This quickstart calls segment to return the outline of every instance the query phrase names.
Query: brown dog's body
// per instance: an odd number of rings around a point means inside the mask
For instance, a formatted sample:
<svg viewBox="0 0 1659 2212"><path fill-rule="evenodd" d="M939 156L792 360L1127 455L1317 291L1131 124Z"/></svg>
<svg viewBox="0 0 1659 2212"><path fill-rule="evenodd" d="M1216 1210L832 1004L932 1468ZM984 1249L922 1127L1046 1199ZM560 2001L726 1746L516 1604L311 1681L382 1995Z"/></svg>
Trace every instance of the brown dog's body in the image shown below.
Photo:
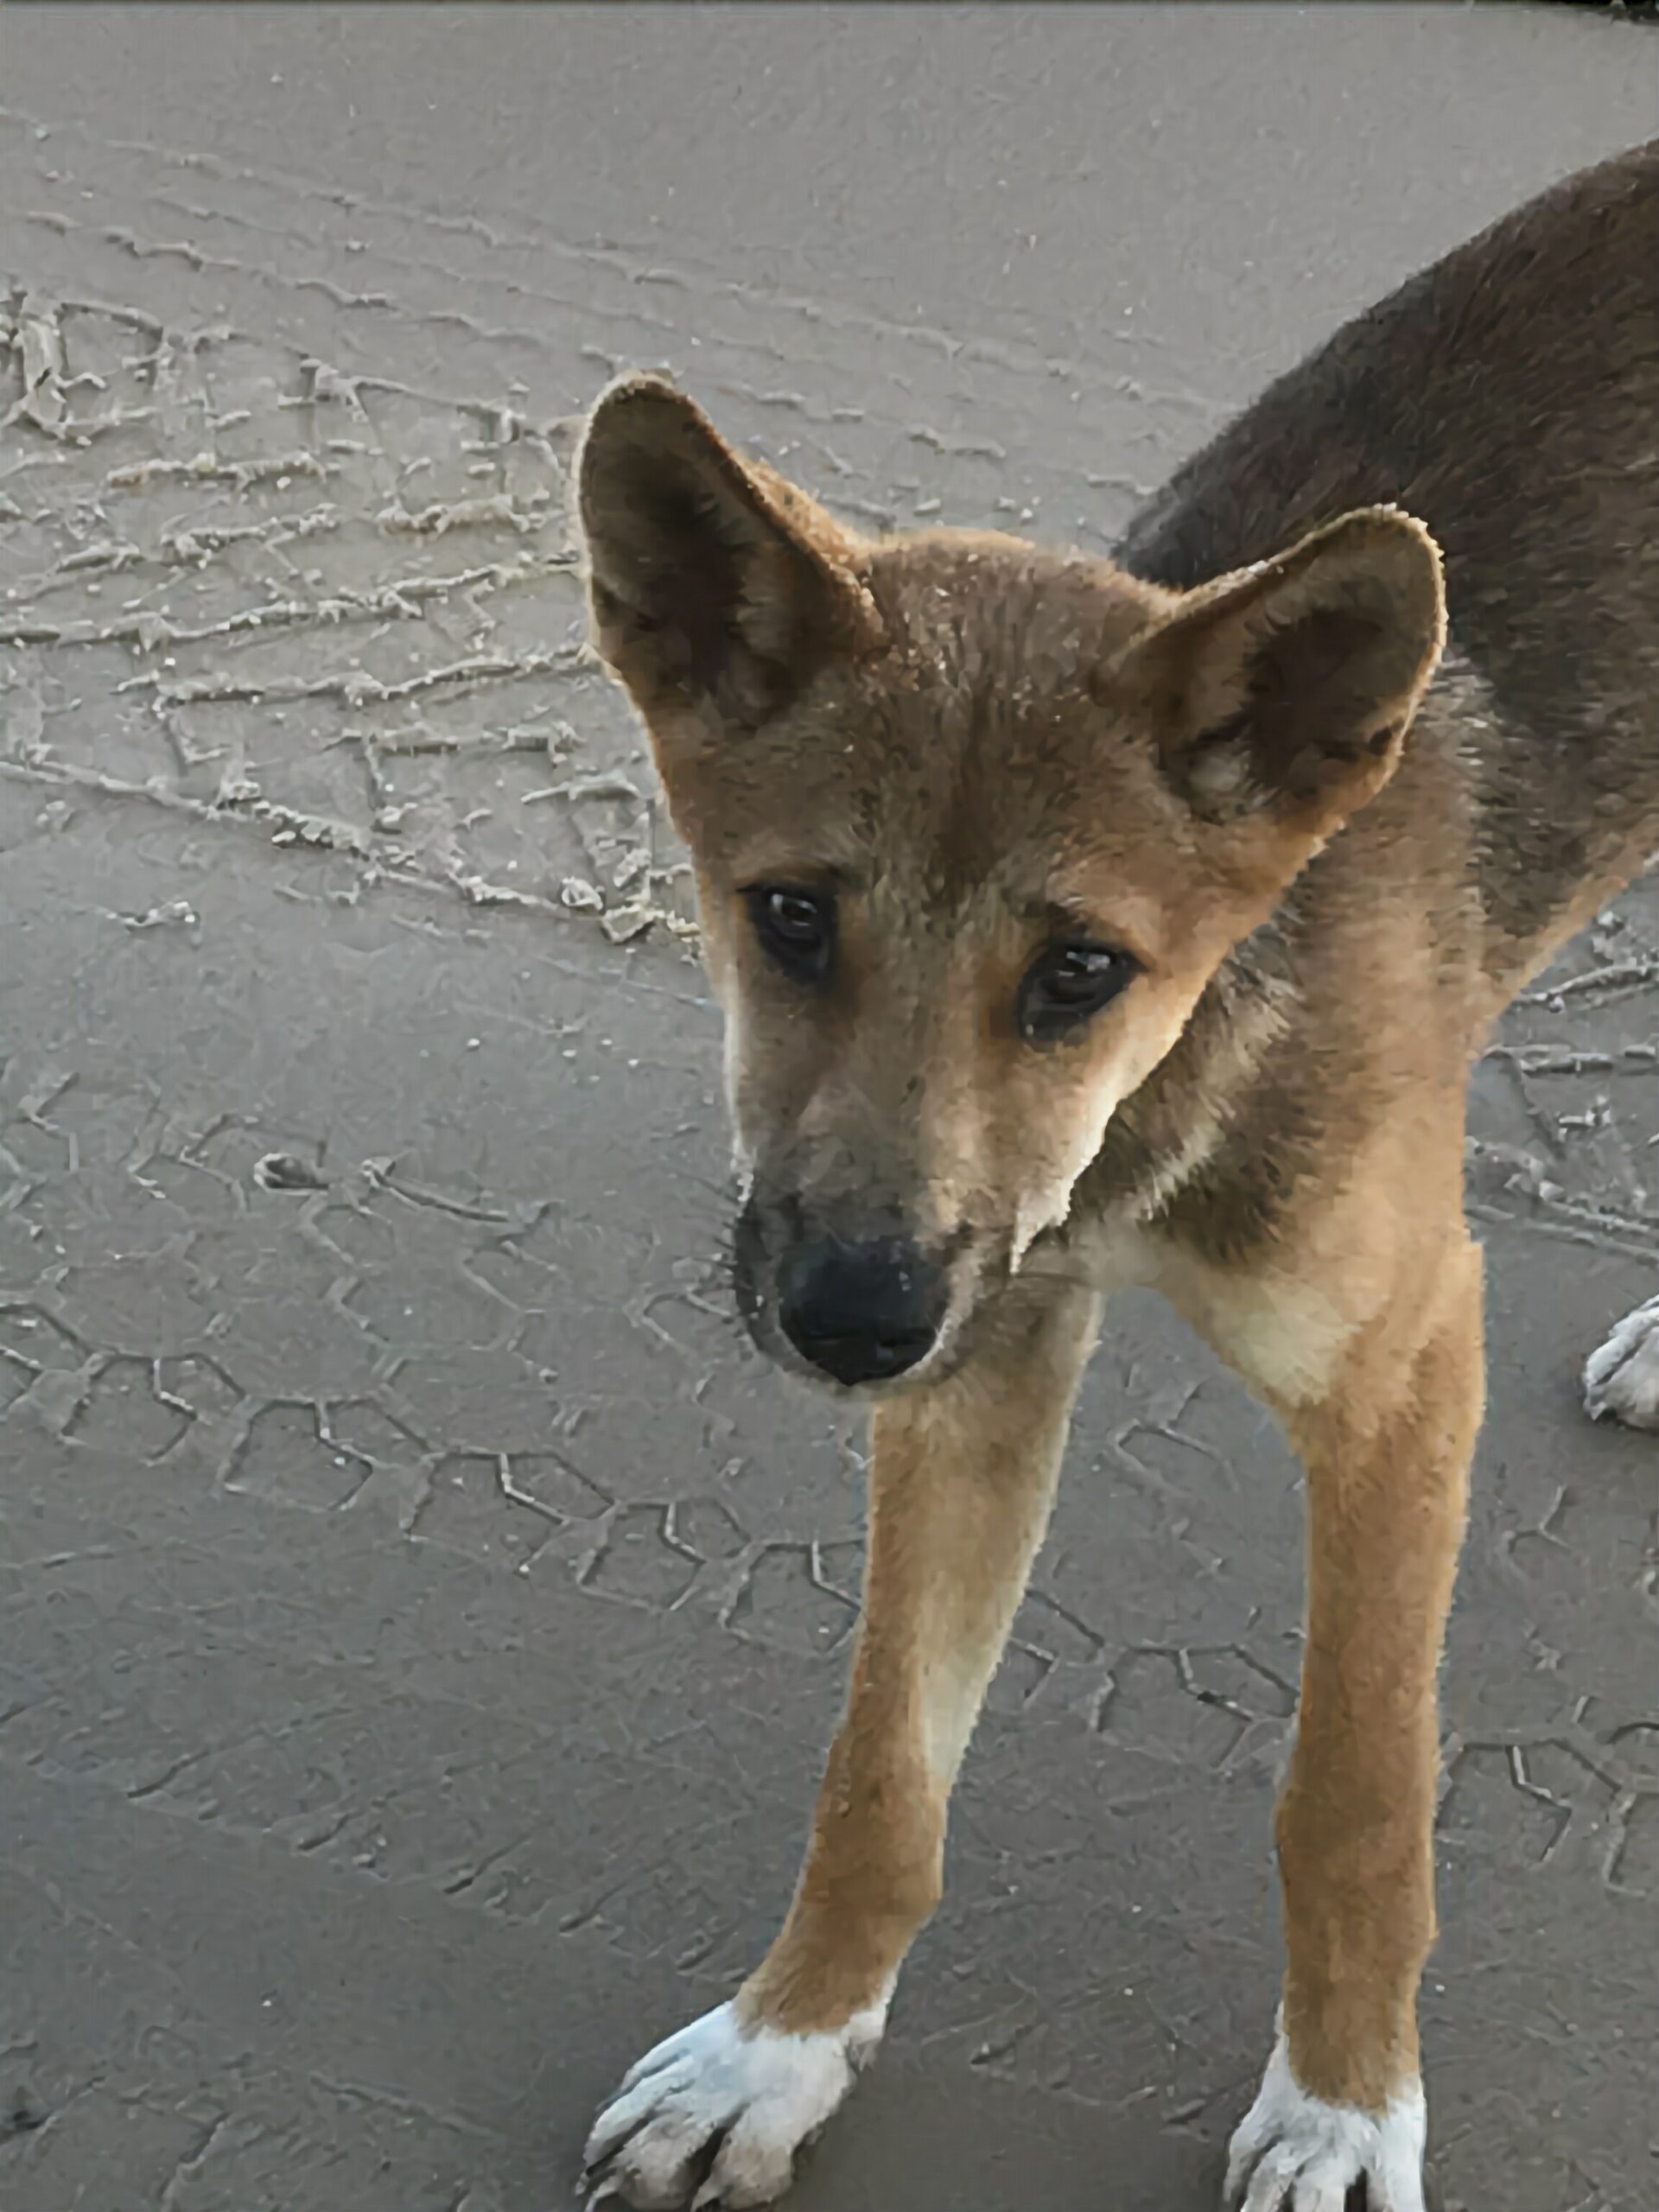
<svg viewBox="0 0 1659 2212"><path fill-rule="evenodd" d="M1102 1293L1130 1281L1157 1285L1283 1419L1307 1466L1310 1587L1299 1738L1278 1822L1289 1956L1281 2042L1234 2148L1229 2200L1259 2212L1334 2212L1363 2181L1374 2212L1421 2212L1416 1985L1432 1936L1436 1673L1483 1395L1479 1263L1462 1220L1464 1084L1490 1022L1519 986L1659 843L1659 147L1570 181L1410 284L1287 378L1173 480L1107 564L963 532L865 543L766 471L738 462L686 401L648 379L616 387L594 411L580 485L599 641L645 716L672 810L696 860L708 959L728 1014L731 1092L746 1197L739 1230L740 1294L763 1348L874 1398L869 1581L847 1719L830 1758L811 1849L785 1929L737 1999L651 2056L600 2122L590 2146L598 2190L640 2207L768 2202L879 2036L897 1967L938 1897L946 1798L1041 1533ZM1659 1412L1639 1378L1602 1396L1634 1419Z"/></svg>

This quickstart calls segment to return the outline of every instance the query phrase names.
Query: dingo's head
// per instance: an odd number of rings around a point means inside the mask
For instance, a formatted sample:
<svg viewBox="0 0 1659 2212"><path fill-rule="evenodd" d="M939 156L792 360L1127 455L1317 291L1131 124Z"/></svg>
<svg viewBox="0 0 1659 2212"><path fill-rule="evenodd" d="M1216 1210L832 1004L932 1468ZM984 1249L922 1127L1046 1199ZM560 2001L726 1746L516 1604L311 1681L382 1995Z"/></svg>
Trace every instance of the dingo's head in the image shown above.
<svg viewBox="0 0 1659 2212"><path fill-rule="evenodd" d="M729 1094L745 1196L736 1232L740 1298L757 1343L797 1370L861 1389L940 1375L971 1341L976 1314L1010 1281L1035 1238L1059 1224L1114 1113L1168 1054L1229 950L1264 921L1308 858L1389 779L1444 636L1440 559L1423 529L1390 509L1352 513L1264 564L1180 597L1135 582L1102 560L1044 552L1009 537L946 531L864 542L764 466L742 461L671 385L639 378L615 385L595 407L578 465L597 642L646 722L671 813L696 861L707 963L727 1014Z"/></svg>

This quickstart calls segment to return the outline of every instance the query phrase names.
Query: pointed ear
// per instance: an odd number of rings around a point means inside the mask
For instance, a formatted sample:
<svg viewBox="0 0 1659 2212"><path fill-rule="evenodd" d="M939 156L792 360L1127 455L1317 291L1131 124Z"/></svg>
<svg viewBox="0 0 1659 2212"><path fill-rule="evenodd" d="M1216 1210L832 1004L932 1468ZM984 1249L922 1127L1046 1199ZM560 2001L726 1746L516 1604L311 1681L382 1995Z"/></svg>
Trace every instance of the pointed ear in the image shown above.
<svg viewBox="0 0 1659 2212"><path fill-rule="evenodd" d="M646 713L671 703L710 703L727 723L753 728L786 703L824 658L836 650L867 651L880 632L874 608L855 569L858 542L807 498L763 466L744 462L727 446L694 404L660 378L633 377L609 388L593 410L577 463L578 509L586 549L597 646Z"/></svg>
<svg viewBox="0 0 1659 2212"><path fill-rule="evenodd" d="M1380 790L1396 766L1407 728L1436 666L1446 634L1440 555L1427 531L1401 511L1382 507L1357 512L1305 538L1281 556L1196 590L1148 637L1130 648L1118 673L1137 690L1166 773L1201 817L1222 821L1268 810L1314 837L1329 834Z"/></svg>

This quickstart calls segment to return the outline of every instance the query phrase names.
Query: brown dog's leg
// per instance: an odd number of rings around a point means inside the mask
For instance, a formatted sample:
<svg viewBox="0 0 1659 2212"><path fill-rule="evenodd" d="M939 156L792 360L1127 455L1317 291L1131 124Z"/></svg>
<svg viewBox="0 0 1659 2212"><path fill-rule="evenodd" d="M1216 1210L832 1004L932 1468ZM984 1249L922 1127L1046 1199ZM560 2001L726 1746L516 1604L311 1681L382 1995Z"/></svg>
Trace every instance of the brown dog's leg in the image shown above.
<svg viewBox="0 0 1659 2212"><path fill-rule="evenodd" d="M1235 2137L1227 2198L1251 2212L1324 2212L1363 2181L1371 2212L1421 2212L1424 2120L1415 2012L1418 1980L1434 1934L1432 1837L1439 1753L1436 1675L1465 1514L1467 1475L1483 1406L1480 1262L1459 1223L1408 1274L1402 1270L1391 1306L1359 1332L1315 1399L1284 1408L1307 1472L1309 1585L1305 1661L1296 1747L1277 1822L1288 1956L1281 2037L1255 2106Z"/></svg>
<svg viewBox="0 0 1659 2212"><path fill-rule="evenodd" d="M735 2208L767 2203L787 2184L796 2149L829 2118L880 2036L897 1969L938 1897L947 1797L1047 1520L1075 1390L1093 1339L1098 1301L1075 1289L1011 1294L969 1363L947 1382L897 1396L879 1408L873 1427L868 1565L863 1617L845 1719L830 1753L806 1862L783 1931L738 1996L646 2056L594 2127L588 2154L601 2195L652 2208L706 2202Z"/></svg>

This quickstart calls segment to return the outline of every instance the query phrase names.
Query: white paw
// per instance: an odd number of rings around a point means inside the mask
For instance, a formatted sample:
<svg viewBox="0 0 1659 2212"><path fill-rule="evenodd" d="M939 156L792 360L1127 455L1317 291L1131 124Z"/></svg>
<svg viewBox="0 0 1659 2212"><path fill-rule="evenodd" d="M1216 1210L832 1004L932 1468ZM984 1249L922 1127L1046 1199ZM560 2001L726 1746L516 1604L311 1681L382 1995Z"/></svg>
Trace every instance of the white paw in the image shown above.
<svg viewBox="0 0 1659 2212"><path fill-rule="evenodd" d="M1224 2195L1225 2212L1344 2212L1351 2190L1363 2183L1367 2212L1425 2212L1422 2176L1427 2113L1420 2083L1398 2094L1382 2114L1326 2102L1303 2091L1294 2081L1281 2034L1270 2059L1256 2101L1232 2138Z"/></svg>
<svg viewBox="0 0 1659 2212"><path fill-rule="evenodd" d="M796 2152L829 2120L880 2040L887 2009L886 1998L833 2033L790 2034L762 2027L745 2031L728 2002L660 2044L635 2065L595 2124L586 2146L584 2186L592 2191L590 2207L619 2202L648 2212L677 2212L683 2207L753 2208L771 2204L790 2185Z"/></svg>
<svg viewBox="0 0 1659 2212"><path fill-rule="evenodd" d="M1659 1300L1655 1298L1625 1316L1586 1361L1582 1376L1586 1409L1596 1420L1609 1414L1634 1428L1659 1429Z"/></svg>

